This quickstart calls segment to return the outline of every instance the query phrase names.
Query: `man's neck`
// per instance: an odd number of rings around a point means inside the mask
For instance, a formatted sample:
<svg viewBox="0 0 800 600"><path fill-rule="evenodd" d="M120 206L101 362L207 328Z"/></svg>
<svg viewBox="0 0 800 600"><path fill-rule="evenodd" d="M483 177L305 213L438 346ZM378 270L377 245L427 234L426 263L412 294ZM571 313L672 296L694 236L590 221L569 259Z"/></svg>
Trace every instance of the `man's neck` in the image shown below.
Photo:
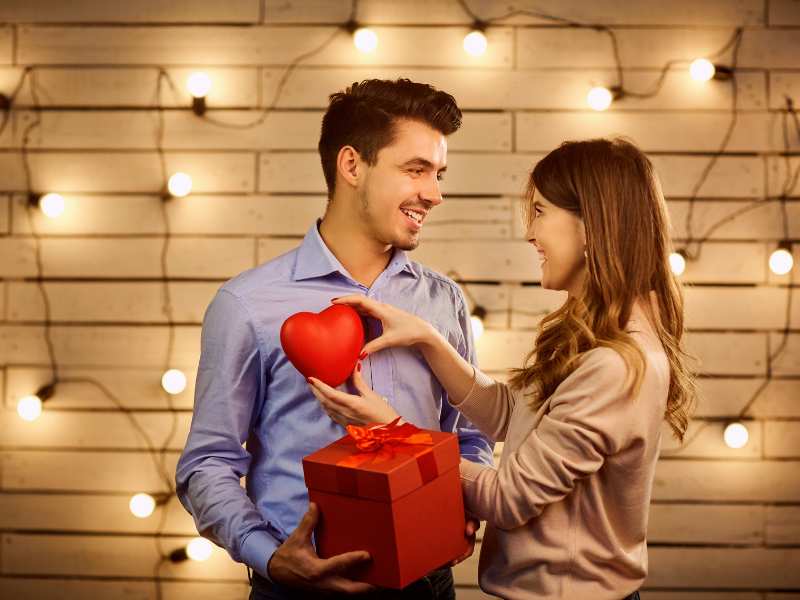
<svg viewBox="0 0 800 600"><path fill-rule="evenodd" d="M329 209L319 226L319 232L323 242L356 281L369 289L381 273L385 270L391 259L393 252L392 246L382 245L370 238L356 226L352 225L352 220Z"/></svg>

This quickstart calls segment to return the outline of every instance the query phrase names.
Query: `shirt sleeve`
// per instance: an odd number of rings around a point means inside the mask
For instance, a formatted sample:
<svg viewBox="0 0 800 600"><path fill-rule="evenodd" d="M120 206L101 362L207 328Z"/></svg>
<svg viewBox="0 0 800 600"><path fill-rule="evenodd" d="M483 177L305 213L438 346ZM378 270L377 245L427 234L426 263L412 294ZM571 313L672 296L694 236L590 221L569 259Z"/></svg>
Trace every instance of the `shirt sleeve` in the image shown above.
<svg viewBox="0 0 800 600"><path fill-rule="evenodd" d="M474 372L472 387L468 393L458 404L453 404L494 441L504 441L510 420L516 401L515 395L508 385L496 381L485 374L473 365Z"/></svg>
<svg viewBox="0 0 800 600"><path fill-rule="evenodd" d="M440 420L441 431L454 431L458 434L461 456L467 460L486 465L493 465L493 453L494 443L463 414L451 405L446 391L442 391L444 395ZM470 318L463 295L457 285L451 284L456 296L457 316L461 335L456 346L458 353L473 366L477 366L477 356L472 334Z"/></svg>
<svg viewBox="0 0 800 600"><path fill-rule="evenodd" d="M607 457L626 447L634 435L638 405L625 388L627 369L622 357L612 349L601 347L587 352L582 364L562 382L550 398L549 410L517 450L507 456L497 470L461 461L461 476L467 510L501 529L513 529L538 516L546 505L559 501L572 491L578 481L599 470Z"/></svg>
<svg viewBox="0 0 800 600"><path fill-rule="evenodd" d="M251 456L244 447L266 385L262 378L261 354L253 325L243 305L231 292L221 288L205 313L201 337L201 353L197 375L194 411L189 435L176 469L176 491L181 503L193 517L198 532L226 549L234 560L245 563L261 575L267 578L267 563L280 542L269 532L271 526L264 519L239 482L248 472Z"/></svg>

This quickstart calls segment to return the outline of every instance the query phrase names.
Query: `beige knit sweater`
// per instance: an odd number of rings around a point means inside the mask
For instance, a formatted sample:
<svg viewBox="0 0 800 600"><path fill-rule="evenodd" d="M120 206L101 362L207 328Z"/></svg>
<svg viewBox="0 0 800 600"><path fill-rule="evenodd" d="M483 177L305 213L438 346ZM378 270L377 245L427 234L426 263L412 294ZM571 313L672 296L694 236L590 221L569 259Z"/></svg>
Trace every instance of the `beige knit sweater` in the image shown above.
<svg viewBox="0 0 800 600"><path fill-rule="evenodd" d="M635 307L627 327L646 355L646 371L640 391L635 398L625 393L626 367L620 354L606 347L588 351L579 367L565 379L536 412L529 407L529 399L476 370L473 388L457 407L488 435L505 443L498 469L461 460L461 477L467 511L487 522L479 563L479 583L485 592L509 599L568 598L578 600L619 600L639 588L647 575L646 533L649 507L670 378L669 364L663 348L639 305Z"/></svg>

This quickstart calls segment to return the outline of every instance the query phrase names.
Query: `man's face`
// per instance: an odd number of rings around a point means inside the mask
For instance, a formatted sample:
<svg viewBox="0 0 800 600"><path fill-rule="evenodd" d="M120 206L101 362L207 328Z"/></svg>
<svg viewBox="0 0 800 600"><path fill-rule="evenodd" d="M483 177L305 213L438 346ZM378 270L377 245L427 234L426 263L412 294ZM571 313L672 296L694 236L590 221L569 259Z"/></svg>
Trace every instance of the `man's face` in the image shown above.
<svg viewBox="0 0 800 600"><path fill-rule="evenodd" d="M370 236L380 243L404 250L414 250L419 244L421 228L430 210L442 202L440 183L446 165L447 143L444 135L426 124L414 120L401 119L395 123L395 141L379 151L375 166L366 166L366 175L358 190L360 218Z"/></svg>

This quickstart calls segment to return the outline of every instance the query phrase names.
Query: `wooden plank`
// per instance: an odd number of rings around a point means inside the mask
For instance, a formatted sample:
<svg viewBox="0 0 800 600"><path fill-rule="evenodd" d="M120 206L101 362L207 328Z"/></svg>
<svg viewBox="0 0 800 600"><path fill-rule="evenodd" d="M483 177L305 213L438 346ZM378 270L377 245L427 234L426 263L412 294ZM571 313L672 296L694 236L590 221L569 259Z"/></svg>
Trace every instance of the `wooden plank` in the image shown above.
<svg viewBox="0 0 800 600"><path fill-rule="evenodd" d="M768 458L795 458L800 457L800 421L766 421L764 424L764 456Z"/></svg>
<svg viewBox="0 0 800 600"><path fill-rule="evenodd" d="M303 60L305 65L398 65L511 67L512 61L512 29L495 26L486 32L489 42L488 51L482 57L471 57L464 52L462 46L464 31L457 29L445 29L425 27L373 27L379 38L378 48L371 54L363 54L355 48L350 34L340 27L277 27L261 26L235 27L193 26L148 28L144 27L93 27L90 42L81 28L23 25L18 28L18 63L23 64L51 65L108 64L143 65L285 65L319 47L334 34L334 39L324 50Z"/></svg>
<svg viewBox="0 0 800 600"><path fill-rule="evenodd" d="M511 323L511 329L535 329L543 317L559 308L566 301L566 293L562 291L545 289L539 286L522 286L513 288L513 293L511 301L512 308Z"/></svg>
<svg viewBox="0 0 800 600"><path fill-rule="evenodd" d="M768 16L767 21L770 26L783 26L800 25L800 9L797 0L771 0L768 5Z"/></svg>
<svg viewBox="0 0 800 600"><path fill-rule="evenodd" d="M7 195L0 195L0 235L4 235L10 233L11 213L12 209L11 196Z"/></svg>
<svg viewBox="0 0 800 600"><path fill-rule="evenodd" d="M421 244L410 256L415 260L441 273L457 272L462 280L488 280L511 281L538 280L541 276L540 268L535 258L535 249L527 242L506 241L508 242L475 240L476 241L450 241L446 242L432 241Z"/></svg>
<svg viewBox="0 0 800 600"><path fill-rule="evenodd" d="M747 212L742 212L732 220L723 224L710 233L709 239L744 240L780 240L783 236L782 208L779 201L773 199L754 204L754 201L725 201L699 200L695 202L692 214L692 235L696 240L705 237L712 228L720 222L747 208ZM684 200L669 200L668 205L673 235L677 239L686 239L688 235L686 224L689 202ZM800 236L800 205L791 202L787 204L788 224L790 237Z"/></svg>
<svg viewBox="0 0 800 600"><path fill-rule="evenodd" d="M684 442L678 442L672 435L671 430L666 423L662 426L661 456L663 457L732 459L761 459L765 444L769 444L769 434L764 432L761 421L748 421L747 426L749 434L749 441L743 448L735 449L730 448L725 444L723 435L726 423L692 420L689 425Z"/></svg>
<svg viewBox="0 0 800 600"><path fill-rule="evenodd" d="M763 23L763 7L758 0L730 2L719 0L704 2L699 6L687 0L681 0L667 7L653 0L648 0L631 5L618 0L608 0L587 6L580 2L559 0L523 0L513 3L513 9L537 11L583 22L600 22L608 24L643 25L694 25L698 26L719 25L737 26L741 24L757 25ZM359 18L369 23L399 23L458 24L469 25L472 21L455 0L442 0L432 3L421 0L409 0L399 3L388 0L370 0L359 7ZM339 22L348 18L351 4L346 0L290 0L278 3L268 3L266 9L266 21L272 23L322 23ZM473 12L482 18L495 18L509 11L510 7L497 5L493 0L471 0L468 4ZM501 22L520 24L543 24L549 21L530 15L520 15Z"/></svg>
<svg viewBox="0 0 800 600"><path fill-rule="evenodd" d="M277 106L287 108L326 108L329 96L333 91L343 90L353 82L372 77L390 79L405 77L433 85L454 95L462 109L518 109L587 110L586 96L590 88L602 82L611 83L615 73L607 69L597 70L572 69L568 71L538 70L504 71L485 69L365 68L354 65L349 68L299 68L293 71L281 92ZM646 110L718 110L731 105L731 85L708 85L698 88L692 81L692 93L687 93L688 80L684 68L667 74L660 93L648 99L635 99L622 105L626 111ZM763 110L767 107L766 75L759 72L737 73L738 106L743 110ZM657 70L629 70L624 72L626 86L633 90L650 90L661 73ZM264 103L272 106L284 71L280 69L263 69Z"/></svg>
<svg viewBox="0 0 800 600"><path fill-rule="evenodd" d="M680 280L685 283L692 283L715 284L721 283L762 284L766 282L766 272L768 268L768 258L763 244L742 242L738 243L716 242L710 241L703 244L699 259L687 261L684 273L680 276ZM680 249L680 243L676 243L675 247Z"/></svg>
<svg viewBox="0 0 800 600"><path fill-rule="evenodd" d="M765 507L758 505L733 505L663 504L651 504L647 535L648 543L695 544L755 545L764 543L764 519Z"/></svg>
<svg viewBox="0 0 800 600"><path fill-rule="evenodd" d="M745 548L675 548L662 547L649 549L649 561L650 571L645 585L656 587L674 587L678 582L681 588L706 588L774 590L796 588L800 582L800 551L793 549Z"/></svg>
<svg viewBox="0 0 800 600"><path fill-rule="evenodd" d="M0 494L0 528L7 531L46 531L94 533L122 533L155 534L159 529L162 509L167 511L163 532L168 535L183 535L192 536L198 534L191 516L174 496L164 507L160 507L148 518L136 518L129 510L130 495L56 494Z"/></svg>
<svg viewBox="0 0 800 600"><path fill-rule="evenodd" d="M796 545L798 537L800 539L800 507L796 506L766 506L766 511L765 532L767 544L774 546L787 545Z"/></svg>
<svg viewBox="0 0 800 600"><path fill-rule="evenodd" d="M782 329L785 325L786 304L788 295L787 290L774 287L702 287L686 286L684 290L685 304L685 323L688 328L703 329ZM793 328L800 326L800 307L793 303L790 322ZM752 306L759 306L759 311L753 311Z"/></svg>
<svg viewBox="0 0 800 600"><path fill-rule="evenodd" d="M4 236L0 238L0 277L21 277L28 276L35 273L35 246L32 238L20 238Z"/></svg>
<svg viewBox="0 0 800 600"><path fill-rule="evenodd" d="M738 461L662 459L657 466L653 489L653 500L744 502L795 502L800 492L800 462L767 460L755 461Z"/></svg>
<svg viewBox="0 0 800 600"><path fill-rule="evenodd" d="M766 363L766 346L767 336L760 333L699 333L691 332L686 335L686 347L689 352L699 358L698 367L703 374L726 375L765 375Z"/></svg>
<svg viewBox="0 0 800 600"><path fill-rule="evenodd" d="M758 392L758 395L746 415L758 418L793 418L800 417L800 381L773 379L759 392L764 380L763 378L742 379L708 378L698 378L698 384L700 397L695 415L699 417L719 417L738 416Z"/></svg>
<svg viewBox="0 0 800 600"><path fill-rule="evenodd" d="M168 331L167 326L139 326L131 327L109 326L65 326L58 325L50 327L56 359L60 366L98 367L102 366L163 368L167 359ZM1 325L0 330L0 364L27 366L35 365L44 366L49 364L43 328L38 326ZM195 367L199 358L200 326L175 326L175 345L171 363L177 368Z"/></svg>
<svg viewBox="0 0 800 600"><path fill-rule="evenodd" d="M113 68L92 66L79 68L61 67L54 68L37 67L35 71L39 105L45 107L153 107L156 103L159 69L153 68L118 66ZM211 78L212 86L206 98L208 108L257 106L259 102L259 81L261 77L258 68L238 67L217 67L202 65L202 70ZM165 107L184 107L188 110L193 102L186 86L187 79L197 68L168 67L164 69L175 88L164 82L160 104ZM21 69L0 69L0 90L10 94L21 74ZM34 106L28 85L20 91L17 101L18 108Z"/></svg>
<svg viewBox="0 0 800 600"><path fill-rule="evenodd" d="M155 494L167 491L163 481L155 467L152 455L147 452L90 452L64 450L55 452L32 450L31 451L2 452L2 489L9 491L45 491L109 493L136 493L145 490ZM166 473L174 472L179 453L170 451L165 454Z"/></svg>
<svg viewBox="0 0 800 600"><path fill-rule="evenodd" d="M652 112L624 112L614 111L599 113L593 111L584 113L567 112L561 113L555 112L517 113L516 118L516 151L549 151L565 140L626 136L646 152L717 152L727 131L731 118L729 114L714 114L695 112L664 114ZM739 116L726 151L731 152L763 152L784 150L780 132L781 119L779 114L759 113L746 113ZM800 149L800 141L792 139L791 146Z"/></svg>
<svg viewBox="0 0 800 600"><path fill-rule="evenodd" d="M124 24L133 23L249 23L259 22L259 0L234 0L221 4L212 0L179 0L166 3L155 0L147 0L130 3L123 0L76 0L67 5L57 0L39 0L34 4L21 0L6 0L0 8L0 21L10 23L120 23Z"/></svg>
<svg viewBox="0 0 800 600"><path fill-rule="evenodd" d="M164 240L140 238L46 238L41 240L42 258L45 276L83 278L103 277L114 278L149 277L162 277L161 256ZM229 278L253 266L253 241L247 238L195 238L181 237L170 239L167 255L167 275L172 278ZM28 247L30 239L21 239L10 247L20 250L19 256L11 257L11 264L0 263L0 274L22 273L31 276L36 274L36 266ZM93 262L87 262L86 256L94 257ZM24 260L28 263L23 267L20 263Z"/></svg>
<svg viewBox="0 0 800 600"><path fill-rule="evenodd" d="M103 536L3 534L2 570L4 574L27 575L74 575L113 577L152 577L154 568L160 557L157 546L152 538L139 536ZM224 550L215 545L211 558L202 562L188 560L180 563L165 561L159 570L161 576L169 579L248 581L244 565L233 562ZM163 537L160 542L165 555L185 545L192 538L180 537Z"/></svg>
<svg viewBox="0 0 800 600"><path fill-rule="evenodd" d="M788 97L793 100L794 106L800 103L800 73L793 71L785 71L775 70L770 72L769 77L769 106L771 109L786 110L786 97Z"/></svg>
<svg viewBox="0 0 800 600"><path fill-rule="evenodd" d="M84 600L88 598L102 598L106 600L156 600L158 596L153 581L129 580L111 580L73 579L21 577L1 577L0 582L0 594L19 600L38 600L42 598L57 597L63 600ZM248 598L250 587L247 582L235 583L197 582L185 581L161 581L161 597L165 600L218 600L222 598L229 600Z"/></svg>
<svg viewBox="0 0 800 600"><path fill-rule="evenodd" d="M168 322L167 314L163 307L165 291L163 283L103 283L99 282L69 283L54 282L44 284L51 311L51 320L55 322L140 322L145 323ZM219 283L193 282L169 283L173 321L185 323L201 323L205 310L219 287ZM38 284L9 282L9 321L42 321L44 317L43 295Z"/></svg>
<svg viewBox="0 0 800 600"><path fill-rule="evenodd" d="M191 420L191 413L185 412L174 415L175 430L172 435L173 413L161 412L133 413L129 415L147 433L147 439L141 435L127 416L121 413L81 413L45 410L35 423L22 422L15 409L0 410L0 423L8 433L3 438L0 448L10 448L31 450L38 449L46 450L56 448L90 450L110 450L127 449L144 451L163 448L166 443L169 450L181 451L185 445Z"/></svg>
<svg viewBox="0 0 800 600"><path fill-rule="evenodd" d="M794 177L800 167L800 158L796 157L789 157L788 161L783 157L775 157L767 157L768 189L768 195L777 197L785 194L789 197L795 197L800 196L800 177Z"/></svg>
<svg viewBox="0 0 800 600"><path fill-rule="evenodd" d="M194 389L196 378L195 365L183 370L187 378L187 387L182 393L172 396L163 393L160 382L164 370L160 368L127 368L123 367L83 368L61 367L60 374L62 381L58 386L55 394L48 402L47 406L55 410L76 409L115 409L120 405L131 410L152 409L163 409L191 410L193 406ZM7 409L14 409L19 398L32 393L50 381L50 369L19 367L7 367L7 385L3 402ZM103 387L115 397L111 399L105 395ZM85 381L74 381L79 378Z"/></svg>
<svg viewBox="0 0 800 600"><path fill-rule="evenodd" d="M800 52L800 37L796 28L771 28L769 29L755 29L746 31L743 36L739 60L740 66L746 68L785 69L797 69L797 57Z"/></svg>
<svg viewBox="0 0 800 600"><path fill-rule="evenodd" d="M10 65L14 63L13 52L13 46L14 42L13 35L13 26L5 25L0 27L0 64L5 65Z"/></svg>
<svg viewBox="0 0 800 600"><path fill-rule="evenodd" d="M785 347L781 352L772 362L773 374L776 376L796 376L800 375L800 334L790 333L786 338ZM776 354L783 343L784 339L783 334L775 333L771 333L769 339L769 346L771 354Z"/></svg>

